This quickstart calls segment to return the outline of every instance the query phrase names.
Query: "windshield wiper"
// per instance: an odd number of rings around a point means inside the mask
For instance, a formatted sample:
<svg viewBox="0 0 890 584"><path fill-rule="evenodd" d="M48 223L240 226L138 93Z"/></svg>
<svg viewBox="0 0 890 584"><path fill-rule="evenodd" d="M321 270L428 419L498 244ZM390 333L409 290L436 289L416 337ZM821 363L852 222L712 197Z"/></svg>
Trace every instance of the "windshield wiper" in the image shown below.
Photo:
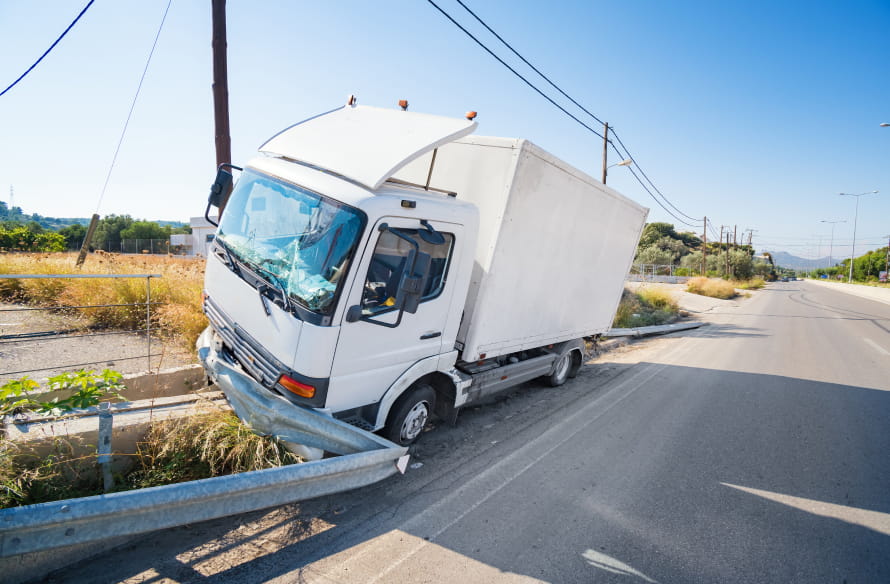
<svg viewBox="0 0 890 584"><path fill-rule="evenodd" d="M282 299L282 308L302 320L296 308L296 303L292 297L287 292L285 287L279 277L265 270L260 269L266 274L263 278L263 274L257 273L264 281L274 285L274 290L279 293ZM266 284L261 287L261 295L264 295L265 292L271 290Z"/></svg>
<svg viewBox="0 0 890 584"><path fill-rule="evenodd" d="M227 263L231 270L238 276L243 279L241 269L227 245L224 241L217 237L214 240L224 252Z"/></svg>
<svg viewBox="0 0 890 584"><path fill-rule="evenodd" d="M269 280L277 289L281 295L285 310L293 314L296 314L296 311L293 305L293 301L287 292L285 288L281 282L278 278L270 274Z"/></svg>

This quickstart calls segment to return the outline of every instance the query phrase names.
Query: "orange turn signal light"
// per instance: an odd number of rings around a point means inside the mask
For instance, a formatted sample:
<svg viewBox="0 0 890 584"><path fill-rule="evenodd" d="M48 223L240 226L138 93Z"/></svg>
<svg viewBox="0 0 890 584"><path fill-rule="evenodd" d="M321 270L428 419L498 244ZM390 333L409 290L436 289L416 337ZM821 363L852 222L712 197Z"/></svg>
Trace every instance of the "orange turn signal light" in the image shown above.
<svg viewBox="0 0 890 584"><path fill-rule="evenodd" d="M310 385L302 383L293 379L286 375L280 375L282 376L277 380L280 385L289 391L301 397L308 398L312 398L315 396L316 388Z"/></svg>

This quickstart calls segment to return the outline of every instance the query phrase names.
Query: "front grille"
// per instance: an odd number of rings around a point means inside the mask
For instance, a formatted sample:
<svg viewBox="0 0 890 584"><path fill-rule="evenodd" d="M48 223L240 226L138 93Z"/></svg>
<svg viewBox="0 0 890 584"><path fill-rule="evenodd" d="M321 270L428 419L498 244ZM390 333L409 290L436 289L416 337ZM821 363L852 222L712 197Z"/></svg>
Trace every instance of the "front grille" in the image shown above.
<svg viewBox="0 0 890 584"><path fill-rule="evenodd" d="M224 344L230 351L247 373L267 388L272 389L281 373L288 369L265 351L260 348L258 343L225 316L223 312L208 298L204 303L205 313L213 328L222 339Z"/></svg>

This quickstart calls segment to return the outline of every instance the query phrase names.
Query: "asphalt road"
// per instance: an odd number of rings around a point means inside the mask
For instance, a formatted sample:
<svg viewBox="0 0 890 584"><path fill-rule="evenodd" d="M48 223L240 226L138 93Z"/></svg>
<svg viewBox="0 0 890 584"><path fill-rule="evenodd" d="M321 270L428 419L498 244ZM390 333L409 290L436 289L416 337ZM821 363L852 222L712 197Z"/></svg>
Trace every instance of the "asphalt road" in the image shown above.
<svg viewBox="0 0 890 584"><path fill-rule="evenodd" d="M53 581L238 582L663 582L890 582L890 306L803 282L775 283L744 300L725 302L703 314L710 326L650 341L599 359L563 388L545 389L527 385L494 404L464 412L458 428L440 427L422 436L408 474L365 489L273 511L168 531L55 575Z"/></svg>

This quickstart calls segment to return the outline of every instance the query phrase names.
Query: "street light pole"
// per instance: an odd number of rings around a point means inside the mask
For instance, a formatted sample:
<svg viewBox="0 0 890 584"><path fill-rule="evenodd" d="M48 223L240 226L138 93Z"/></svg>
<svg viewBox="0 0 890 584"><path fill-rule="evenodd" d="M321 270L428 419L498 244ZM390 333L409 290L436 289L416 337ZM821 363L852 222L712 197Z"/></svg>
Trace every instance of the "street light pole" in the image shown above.
<svg viewBox="0 0 890 584"><path fill-rule="evenodd" d="M826 220L822 220L823 223L828 223L832 225L831 238L829 260L829 264L830 264L829 268L833 267L833 237L835 224L840 223L846 223L846 220L830 221Z"/></svg>
<svg viewBox="0 0 890 584"><path fill-rule="evenodd" d="M850 266L849 271L848 282L852 283L853 271L853 265L855 257L855 245L856 233L858 218L858 202L860 197L869 194L878 194L878 189L873 191L857 194L839 193L840 196L852 196L856 197L856 204L854 218L854 227L853 240L851 250Z"/></svg>

